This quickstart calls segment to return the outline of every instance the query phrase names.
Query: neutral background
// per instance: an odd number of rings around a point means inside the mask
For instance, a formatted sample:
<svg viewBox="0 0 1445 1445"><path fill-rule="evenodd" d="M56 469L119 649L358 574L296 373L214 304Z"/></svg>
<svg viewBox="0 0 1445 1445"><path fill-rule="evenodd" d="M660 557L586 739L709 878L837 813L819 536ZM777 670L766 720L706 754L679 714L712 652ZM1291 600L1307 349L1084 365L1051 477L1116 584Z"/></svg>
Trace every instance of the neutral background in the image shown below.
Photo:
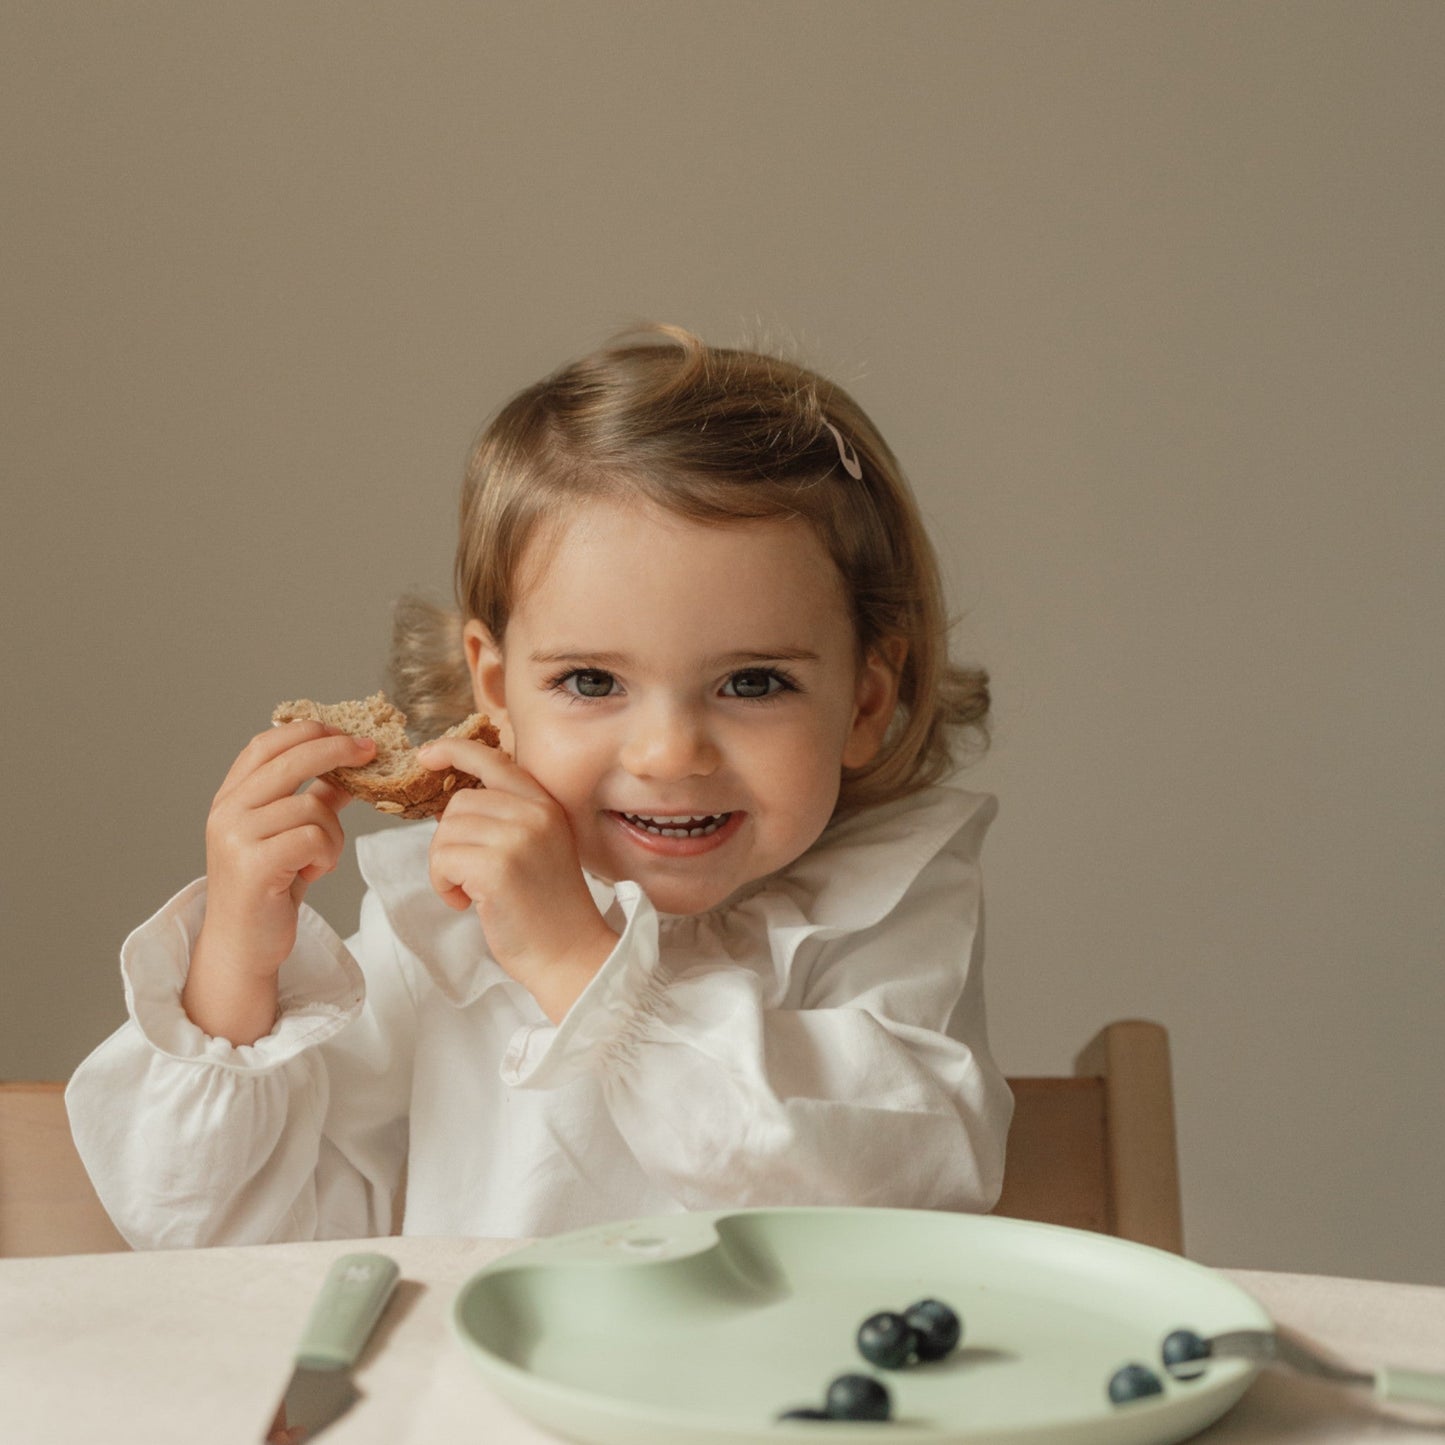
<svg viewBox="0 0 1445 1445"><path fill-rule="evenodd" d="M64 1076L123 1016L115 956L124 933L203 867L203 816L227 764L280 698L356 696L381 683L392 598L411 587L447 592L456 488L474 431L508 394L637 317L676 320L719 342L775 342L853 389L905 461L936 533L960 617L957 651L991 667L998 697L995 749L965 780L1002 798L988 853L991 1032L1009 1072L1062 1072L1097 1025L1126 1014L1161 1019L1173 1034L1189 1252L1206 1262L1445 1283L1442 1123L1442 556L1445 6L1439 3L806 3L6 3L1 51L6 807L0 1077ZM350 875L313 896L349 932L359 893Z"/></svg>

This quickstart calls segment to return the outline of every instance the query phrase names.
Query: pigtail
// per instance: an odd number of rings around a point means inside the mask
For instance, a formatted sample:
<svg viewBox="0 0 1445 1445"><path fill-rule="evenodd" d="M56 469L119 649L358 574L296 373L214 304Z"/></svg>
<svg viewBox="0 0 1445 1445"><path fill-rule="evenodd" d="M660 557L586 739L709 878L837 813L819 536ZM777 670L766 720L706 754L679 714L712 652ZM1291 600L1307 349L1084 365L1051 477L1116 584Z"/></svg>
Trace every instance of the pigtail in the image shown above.
<svg viewBox="0 0 1445 1445"><path fill-rule="evenodd" d="M431 739L472 714L473 700L462 637L463 619L457 610L438 604L419 595L405 595L394 607L392 649L388 673L388 690L394 702L407 715L410 733L418 740Z"/></svg>
<svg viewBox="0 0 1445 1445"><path fill-rule="evenodd" d="M948 662L938 688L938 718L924 755L931 759L927 770L931 781L939 781L954 771L978 760L987 750L991 742L990 720L991 698L989 676L985 669Z"/></svg>
<svg viewBox="0 0 1445 1445"><path fill-rule="evenodd" d="M989 675L985 669L950 664L940 690L944 723L950 727L971 732L975 735L972 747L986 748L989 734L988 722L991 705Z"/></svg>

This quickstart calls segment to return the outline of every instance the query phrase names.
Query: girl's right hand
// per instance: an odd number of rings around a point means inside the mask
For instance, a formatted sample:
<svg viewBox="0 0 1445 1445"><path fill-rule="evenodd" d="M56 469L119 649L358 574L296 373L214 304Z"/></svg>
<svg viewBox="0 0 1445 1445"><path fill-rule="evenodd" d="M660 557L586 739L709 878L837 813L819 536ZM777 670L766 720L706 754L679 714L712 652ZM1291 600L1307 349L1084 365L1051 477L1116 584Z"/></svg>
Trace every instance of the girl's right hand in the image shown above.
<svg viewBox="0 0 1445 1445"><path fill-rule="evenodd" d="M373 755L375 744L309 719L273 727L252 739L233 764L213 801L206 827L207 883L206 913L193 954L182 1003L194 1021L210 1034L248 1043L270 1030L274 1021L276 976L295 944L299 906L309 884L336 867L346 841L338 815L350 795L318 776L334 767L363 765Z"/></svg>

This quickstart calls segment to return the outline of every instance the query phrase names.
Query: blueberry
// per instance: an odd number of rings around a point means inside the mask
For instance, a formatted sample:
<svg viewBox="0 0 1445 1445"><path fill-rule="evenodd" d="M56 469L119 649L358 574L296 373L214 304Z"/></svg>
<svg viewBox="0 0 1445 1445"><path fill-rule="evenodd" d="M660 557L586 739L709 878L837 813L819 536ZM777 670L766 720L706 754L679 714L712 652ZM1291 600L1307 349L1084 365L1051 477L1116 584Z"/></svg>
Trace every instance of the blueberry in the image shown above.
<svg viewBox="0 0 1445 1445"><path fill-rule="evenodd" d="M825 1410L812 1407L798 1407L784 1412L777 1417L778 1421L797 1420L827 1420L831 1418Z"/></svg>
<svg viewBox="0 0 1445 1445"><path fill-rule="evenodd" d="M860 1327L857 1334L857 1346L863 1357L876 1366L893 1369L900 1368L907 1364L916 1351L918 1343L915 1332L900 1314L892 1312L880 1312L869 1317Z"/></svg>
<svg viewBox="0 0 1445 1445"><path fill-rule="evenodd" d="M828 1386L825 1402L827 1416L832 1419L881 1421L889 1419L891 1414L891 1400L887 1388L879 1381L870 1376L859 1374L843 1374L834 1379Z"/></svg>
<svg viewBox="0 0 1445 1445"><path fill-rule="evenodd" d="M1120 1368L1109 1381L1108 1394L1111 1401L1117 1405L1163 1393L1163 1385L1158 1376L1142 1364L1130 1363Z"/></svg>
<svg viewBox="0 0 1445 1445"><path fill-rule="evenodd" d="M916 1302L904 1312L904 1320L916 1337L916 1353L918 1360L926 1362L941 1359L953 1350L962 1339L963 1327L960 1318L949 1306L931 1298Z"/></svg>
<svg viewBox="0 0 1445 1445"><path fill-rule="evenodd" d="M1163 1365L1174 1378L1182 1380L1195 1379L1204 1373L1204 1366L1198 1362L1208 1359L1212 1352L1211 1343L1190 1330L1180 1329L1172 1332L1164 1339L1161 1352Z"/></svg>

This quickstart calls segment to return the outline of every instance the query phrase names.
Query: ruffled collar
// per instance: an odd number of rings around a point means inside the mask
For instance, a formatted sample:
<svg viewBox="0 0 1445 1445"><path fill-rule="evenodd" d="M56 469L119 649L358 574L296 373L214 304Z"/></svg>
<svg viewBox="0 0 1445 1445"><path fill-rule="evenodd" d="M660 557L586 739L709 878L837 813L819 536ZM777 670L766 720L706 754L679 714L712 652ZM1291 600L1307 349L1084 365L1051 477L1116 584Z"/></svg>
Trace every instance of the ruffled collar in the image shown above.
<svg viewBox="0 0 1445 1445"><path fill-rule="evenodd" d="M938 785L850 816L830 826L811 850L780 872L748 886L705 915L658 915L664 951L669 935L737 925L765 929L776 966L784 972L804 938L842 936L874 926L895 908L926 865L947 845L975 858L997 806L993 797ZM456 911L445 905L429 884L428 853L436 823L431 821L387 827L356 839L361 876L376 895L398 940L421 964L444 997L459 1008L474 1002L492 987L518 986L488 954L483 930L474 910ZM640 905L641 891L632 884L611 885L588 875L586 879L599 908L621 932L624 911Z"/></svg>

